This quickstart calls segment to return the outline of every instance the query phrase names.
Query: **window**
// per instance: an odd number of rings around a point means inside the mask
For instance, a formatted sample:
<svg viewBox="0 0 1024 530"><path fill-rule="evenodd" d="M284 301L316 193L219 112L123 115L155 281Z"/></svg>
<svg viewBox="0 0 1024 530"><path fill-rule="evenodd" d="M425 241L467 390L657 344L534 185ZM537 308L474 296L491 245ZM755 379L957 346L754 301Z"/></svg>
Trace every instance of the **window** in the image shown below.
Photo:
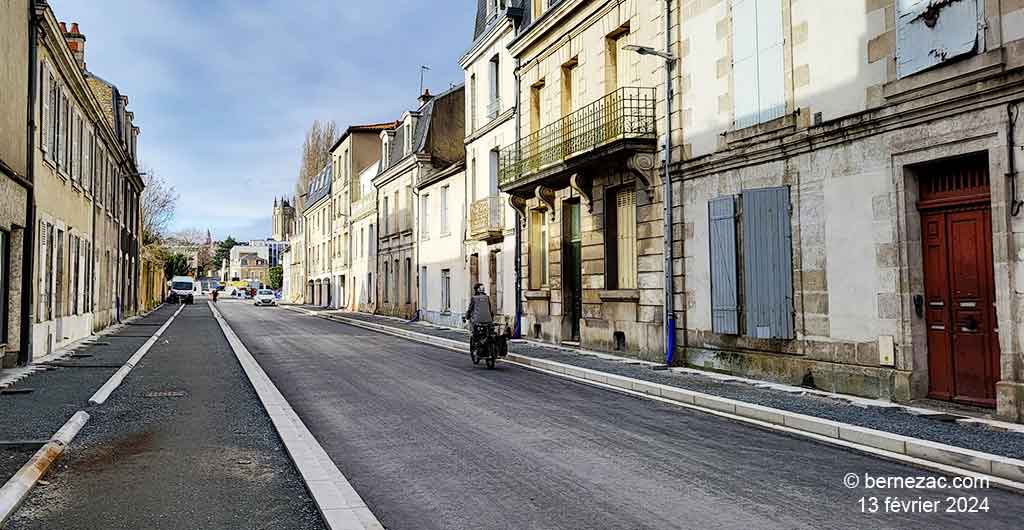
<svg viewBox="0 0 1024 530"><path fill-rule="evenodd" d="M390 233L389 228L389 197L385 196L383 199L382 218L383 224L382 229L382 233L386 235Z"/></svg>
<svg viewBox="0 0 1024 530"><path fill-rule="evenodd" d="M374 224L370 224L369 229L369 238L367 242L370 256L374 256L376 252L376 241L375 228Z"/></svg>
<svg viewBox="0 0 1024 530"><path fill-rule="evenodd" d="M426 309L428 305L428 288L429 284L428 277L428 266L422 266L418 280L420 300L420 307Z"/></svg>
<svg viewBox="0 0 1024 530"><path fill-rule="evenodd" d="M635 289L637 285L636 207L636 193L634 189L619 188L608 193L609 206L607 210L606 229L607 239L606 280L607 286L611 289Z"/></svg>
<svg viewBox="0 0 1024 530"><path fill-rule="evenodd" d="M541 289L547 284L548 280L547 274L548 270L548 232L545 217L546 213L542 210L532 210L530 214L529 267L530 289Z"/></svg>
<svg viewBox="0 0 1024 530"><path fill-rule="evenodd" d="M544 86L543 81L530 87L530 115L529 130L531 134L538 132L541 127L540 123L541 119L541 92Z"/></svg>
<svg viewBox="0 0 1024 530"><path fill-rule="evenodd" d="M449 185L441 186L440 209L440 214L441 234L445 235L450 233L448 221L448 207Z"/></svg>
<svg viewBox="0 0 1024 530"><path fill-rule="evenodd" d="M387 303L389 299L390 279L389 262L385 260L382 265L383 267L383 276L382 297L383 302Z"/></svg>
<svg viewBox="0 0 1024 530"><path fill-rule="evenodd" d="M499 148L494 148L489 153L489 169L488 192L488 197L497 197L498 193L498 187L499 155Z"/></svg>
<svg viewBox="0 0 1024 530"><path fill-rule="evenodd" d="M405 260L405 291L406 289L405 303L408 304L412 303L412 292L413 288L412 277L412 259L407 257Z"/></svg>
<svg viewBox="0 0 1024 530"><path fill-rule="evenodd" d="M717 333L740 334L740 312L745 314L746 335L762 339L793 339L793 305L790 204L788 187L743 190L740 198L743 214L740 245L737 245L736 210L734 197L715 198L709 203L710 245L711 253L712 329ZM742 247L742 279L740 276L737 247ZM740 284L743 288L742 297L739 292Z"/></svg>
<svg viewBox="0 0 1024 530"><path fill-rule="evenodd" d="M734 0L732 9L733 79L735 128L742 128L769 121L784 116L786 107L783 56L783 20L781 0Z"/></svg>
<svg viewBox="0 0 1024 530"><path fill-rule="evenodd" d="M489 92L488 119L492 120L501 112L500 89L500 60L497 54L489 62Z"/></svg>
<svg viewBox="0 0 1024 530"><path fill-rule="evenodd" d="M373 273L367 273L367 283L365 293L367 303L373 303L374 297Z"/></svg>
<svg viewBox="0 0 1024 530"><path fill-rule="evenodd" d="M470 95L470 126L469 128L470 132L474 132L477 128L477 92L476 75L471 73L469 89Z"/></svg>
<svg viewBox="0 0 1024 530"><path fill-rule="evenodd" d="M425 240L429 239L430 234L429 227L429 194L423 194L421 197L421 210L420 214L421 232L421 239Z"/></svg>
<svg viewBox="0 0 1024 530"><path fill-rule="evenodd" d="M470 195L471 201L475 201L479 198L477 180L477 167L476 169L477 162L475 152L470 158L469 169L470 173L470 177L469 179L471 188Z"/></svg>
<svg viewBox="0 0 1024 530"><path fill-rule="evenodd" d="M450 269L443 269L441 272L441 312L450 312L451 308L451 273Z"/></svg>
<svg viewBox="0 0 1024 530"><path fill-rule="evenodd" d="M405 145L404 148L404 152L406 155L411 153L413 149L413 132L411 118L410 121L405 124L404 141Z"/></svg>
<svg viewBox="0 0 1024 530"><path fill-rule="evenodd" d="M492 278L493 287L492 292L495 299L495 305L498 313L502 313L504 307L503 284L503 270L502 255L501 251L494 251L492 255L494 262L494 274Z"/></svg>
<svg viewBox="0 0 1024 530"><path fill-rule="evenodd" d="M576 67L578 66L578 60L574 58L562 66L561 73L561 116L565 116L572 113L574 106L573 96L574 88L574 80Z"/></svg>
<svg viewBox="0 0 1024 530"><path fill-rule="evenodd" d="M393 262L392 276L393 284L391 287L393 290L393 299L397 305L401 299L400 284L400 275L399 260L395 259Z"/></svg>

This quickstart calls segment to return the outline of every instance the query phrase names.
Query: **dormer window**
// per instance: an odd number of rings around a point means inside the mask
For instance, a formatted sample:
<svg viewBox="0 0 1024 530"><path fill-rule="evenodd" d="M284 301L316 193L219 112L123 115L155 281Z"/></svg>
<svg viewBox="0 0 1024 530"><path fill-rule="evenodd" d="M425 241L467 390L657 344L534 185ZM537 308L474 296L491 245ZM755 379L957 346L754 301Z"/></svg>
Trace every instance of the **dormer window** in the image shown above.
<svg viewBox="0 0 1024 530"><path fill-rule="evenodd" d="M404 139L404 153L408 154L412 152L413 136L412 120L411 119L405 124Z"/></svg>

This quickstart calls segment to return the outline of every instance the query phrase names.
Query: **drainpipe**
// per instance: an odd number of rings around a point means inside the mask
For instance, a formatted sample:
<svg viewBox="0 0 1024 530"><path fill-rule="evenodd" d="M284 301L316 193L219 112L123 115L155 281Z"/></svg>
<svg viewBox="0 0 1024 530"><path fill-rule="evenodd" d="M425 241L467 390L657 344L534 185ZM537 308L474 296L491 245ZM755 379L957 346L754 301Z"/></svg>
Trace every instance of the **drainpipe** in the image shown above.
<svg viewBox="0 0 1024 530"><path fill-rule="evenodd" d="M513 329L513 337L521 338L522 334L521 323L523 311L522 302L522 217L519 211L514 209L515 213L515 225L514 229L515 241L514 271L515 275L515 319ZM515 83L515 146L521 141L521 92L520 59L516 56L514 73Z"/></svg>
<svg viewBox="0 0 1024 530"><path fill-rule="evenodd" d="M673 94L672 85L672 67L677 59L667 59L665 63L665 132L663 172L664 234L665 279L664 292L665 365L672 366L675 344L674 286L673 247L673 199L670 169L672 154L672 135L671 119ZM670 57L672 56L671 37L671 0L665 0L664 18L665 22L665 53Z"/></svg>
<svg viewBox="0 0 1024 530"><path fill-rule="evenodd" d="M37 20L34 2L28 2L28 31L29 47L28 52L27 139L26 177L24 182L19 182L26 191L26 224L23 235L22 279L21 300L21 322L19 344L18 365L25 365L32 361L32 303L34 282L33 277L33 260L35 216L34 199L34 180L36 123L34 115L37 91L36 80L37 44Z"/></svg>
<svg viewBox="0 0 1024 530"><path fill-rule="evenodd" d="M1006 176L1010 179L1011 193L1011 205L1010 212L1012 217L1019 215L1024 202L1018 199L1017 184L1017 174L1015 166L1014 141L1013 136L1018 112L1014 112L1014 106L1020 103L1019 101L1007 104L1007 113L1008 117L1007 128L1007 172Z"/></svg>

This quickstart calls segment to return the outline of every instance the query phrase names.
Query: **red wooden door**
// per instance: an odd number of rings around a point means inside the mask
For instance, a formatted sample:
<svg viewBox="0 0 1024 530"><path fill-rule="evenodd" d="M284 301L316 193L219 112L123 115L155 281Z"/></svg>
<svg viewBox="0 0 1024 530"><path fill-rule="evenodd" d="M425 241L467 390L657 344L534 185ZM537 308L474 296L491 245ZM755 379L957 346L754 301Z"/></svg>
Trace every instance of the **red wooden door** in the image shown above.
<svg viewBox="0 0 1024 530"><path fill-rule="evenodd" d="M994 276L991 243L992 239L990 209L951 210L926 213L922 216L927 330L929 355L930 397L990 407L995 406L995 383L999 376L997 327L994 309Z"/></svg>

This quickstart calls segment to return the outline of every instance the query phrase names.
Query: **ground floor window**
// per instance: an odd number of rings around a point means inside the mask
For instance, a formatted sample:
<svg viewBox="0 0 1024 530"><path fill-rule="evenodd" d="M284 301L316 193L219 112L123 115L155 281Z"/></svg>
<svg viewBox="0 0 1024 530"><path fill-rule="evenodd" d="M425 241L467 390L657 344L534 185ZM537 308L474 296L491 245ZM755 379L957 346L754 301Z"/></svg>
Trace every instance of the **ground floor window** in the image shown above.
<svg viewBox="0 0 1024 530"><path fill-rule="evenodd" d="M530 214L529 235L529 283L531 289L539 289L548 283L548 233L545 212L541 210L532 210Z"/></svg>
<svg viewBox="0 0 1024 530"><path fill-rule="evenodd" d="M607 195L611 206L607 210L606 227L607 241L607 283L610 289L635 289L637 285L636 200L635 189L615 189Z"/></svg>
<svg viewBox="0 0 1024 530"><path fill-rule="evenodd" d="M442 312L449 312L451 308L451 273L450 269L443 269L441 272L441 308Z"/></svg>
<svg viewBox="0 0 1024 530"><path fill-rule="evenodd" d="M408 304L412 303L411 297L412 289L412 267L411 258L406 258L406 265L405 269L406 275L406 303Z"/></svg>

